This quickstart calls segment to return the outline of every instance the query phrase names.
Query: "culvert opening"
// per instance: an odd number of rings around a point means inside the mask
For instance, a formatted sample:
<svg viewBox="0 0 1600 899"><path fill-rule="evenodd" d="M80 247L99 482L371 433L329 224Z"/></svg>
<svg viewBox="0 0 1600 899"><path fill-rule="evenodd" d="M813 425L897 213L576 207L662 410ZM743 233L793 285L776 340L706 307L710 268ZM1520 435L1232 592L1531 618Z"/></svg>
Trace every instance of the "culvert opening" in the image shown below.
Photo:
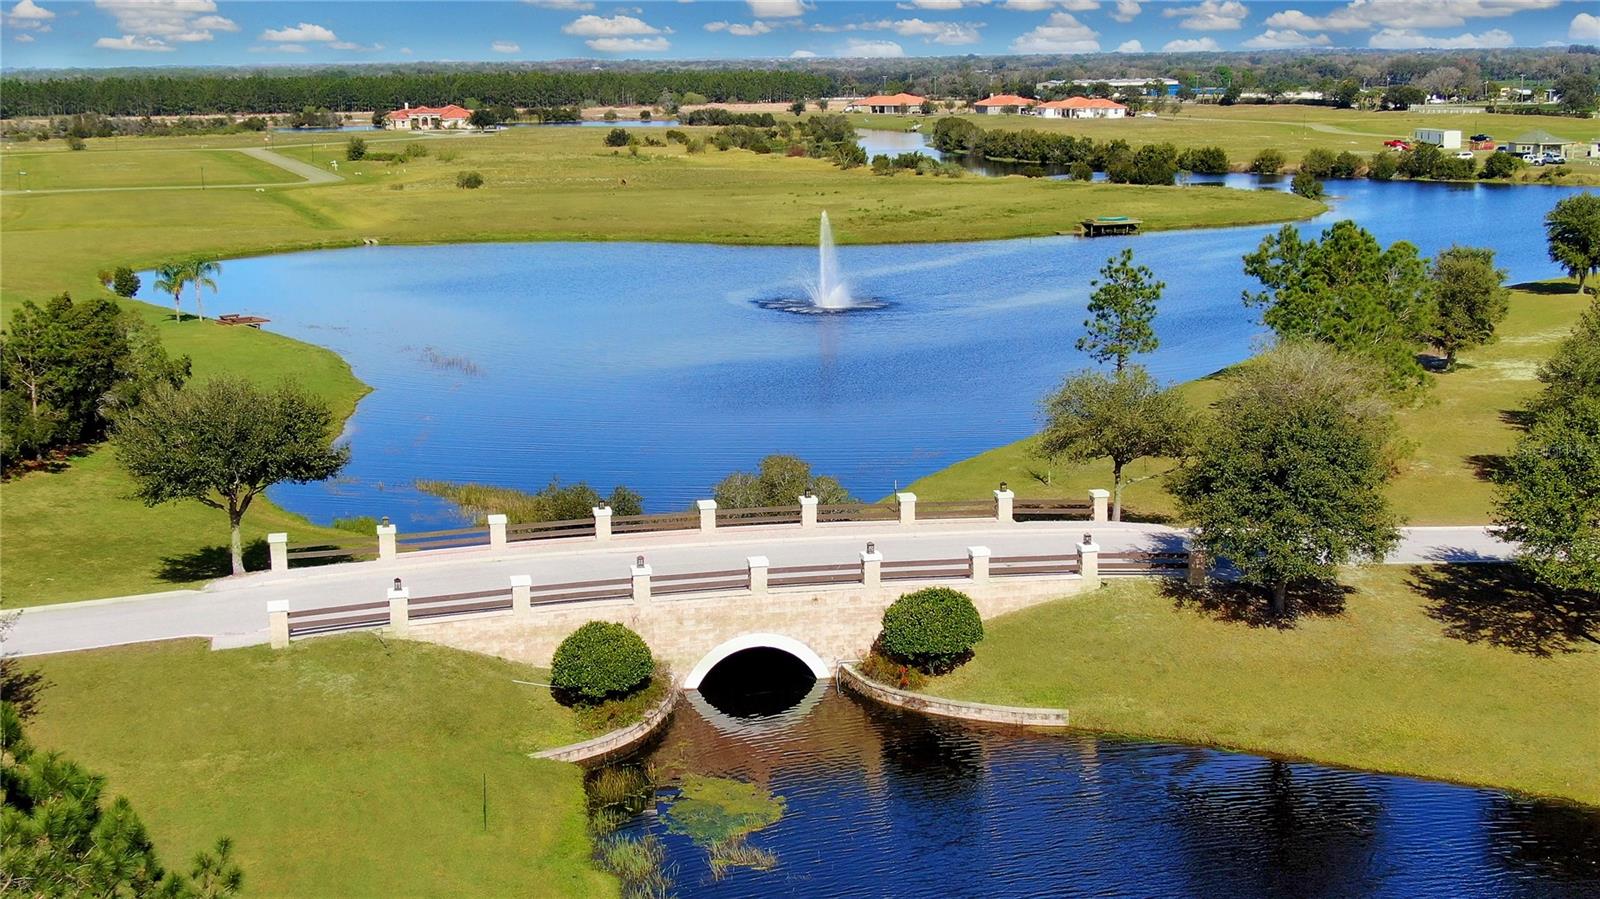
<svg viewBox="0 0 1600 899"><path fill-rule="evenodd" d="M815 687L816 677L802 660L784 650L767 647L756 647L735 652L719 662L706 674L699 687L702 698L721 713L738 718L755 718L779 714L796 706Z"/></svg>

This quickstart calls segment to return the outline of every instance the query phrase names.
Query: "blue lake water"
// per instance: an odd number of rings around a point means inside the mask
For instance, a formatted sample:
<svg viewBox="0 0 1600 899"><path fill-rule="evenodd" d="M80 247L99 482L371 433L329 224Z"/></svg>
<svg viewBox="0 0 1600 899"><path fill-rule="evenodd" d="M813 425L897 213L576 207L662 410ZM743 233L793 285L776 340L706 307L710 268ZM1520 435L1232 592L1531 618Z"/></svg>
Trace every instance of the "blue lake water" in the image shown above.
<svg viewBox="0 0 1600 899"><path fill-rule="evenodd" d="M1064 237L971 243L840 247L840 266L857 295L886 301L888 308L842 316L795 315L759 308L758 300L802 296L818 264L814 248L620 243L566 243L367 247L229 260L208 309L269 316L272 330L336 350L372 388L347 426L355 458L338 483L276 487L273 500L320 521L351 515L387 515L409 529L455 522L451 507L411 488L417 478L488 482L534 490L555 478L640 490L650 511L681 509L729 472L774 452L798 453L863 497L877 497L948 464L1034 431L1039 397L1087 360L1072 348L1080 332L1091 281L1106 258L1128 245L1167 285L1156 323L1162 347L1144 361L1165 382L1201 376L1247 357L1261 337L1257 315L1239 302L1248 287L1239 262L1276 225L1091 239ZM1546 257L1541 217L1573 188L1329 181L1334 210L1301 230L1314 233L1338 218L1355 218L1385 243L1407 238L1429 255L1454 243L1491 246L1513 282L1558 274ZM1252 188L1251 176L1228 176L1229 186ZM144 298L164 303L145 278Z"/></svg>

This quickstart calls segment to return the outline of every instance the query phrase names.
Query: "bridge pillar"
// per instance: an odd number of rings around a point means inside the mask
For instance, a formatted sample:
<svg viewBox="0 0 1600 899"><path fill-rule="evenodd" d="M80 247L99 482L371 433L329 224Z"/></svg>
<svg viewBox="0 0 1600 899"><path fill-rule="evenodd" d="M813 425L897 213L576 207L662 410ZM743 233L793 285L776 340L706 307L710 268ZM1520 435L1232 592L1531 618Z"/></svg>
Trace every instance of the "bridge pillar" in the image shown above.
<svg viewBox="0 0 1600 899"><path fill-rule="evenodd" d="M608 506L592 507L595 524L595 537L598 542L608 542L611 538L611 529L612 509Z"/></svg>
<svg viewBox="0 0 1600 899"><path fill-rule="evenodd" d="M713 533L716 528L716 511L719 505L714 499L696 500L699 516L699 529L702 534Z"/></svg>
<svg viewBox="0 0 1600 899"><path fill-rule="evenodd" d="M378 543L378 554L380 560L391 560L395 558L397 551L397 527L386 520L384 524L377 526L376 531Z"/></svg>
<svg viewBox="0 0 1600 899"><path fill-rule="evenodd" d="M504 514L489 514L486 519L489 530L489 545L491 549L504 549L507 544L507 530L508 516Z"/></svg>
<svg viewBox="0 0 1600 899"><path fill-rule="evenodd" d="M270 570L275 573L283 573L288 571L289 566L287 552L287 545L288 535L284 532L277 532L266 535L269 548Z"/></svg>
<svg viewBox="0 0 1600 899"><path fill-rule="evenodd" d="M1097 523L1103 523L1109 521L1108 510L1109 491L1102 489L1092 489L1088 491L1093 510L1092 520Z"/></svg>
<svg viewBox="0 0 1600 899"><path fill-rule="evenodd" d="M989 580L989 566L991 555L990 548L983 546L968 547L969 575L974 584L986 584Z"/></svg>
<svg viewBox="0 0 1600 899"><path fill-rule="evenodd" d="M899 523L904 526L916 525L916 504L917 498L915 494L910 492L898 492L896 496L899 506Z"/></svg>
<svg viewBox="0 0 1600 899"><path fill-rule="evenodd" d="M632 586L632 597L635 603L643 605L649 604L651 600L651 581L652 567L645 563L642 554L631 568Z"/></svg>
<svg viewBox="0 0 1600 899"><path fill-rule="evenodd" d="M1098 588L1100 581L1098 570L1098 555L1100 548L1097 544L1093 543L1090 535L1086 534L1085 540L1077 545L1079 564L1079 572L1086 590L1093 590Z"/></svg>
<svg viewBox="0 0 1600 899"><path fill-rule="evenodd" d="M1209 560L1203 550L1190 546L1186 579L1188 586L1197 588L1206 586L1209 570Z"/></svg>
<svg viewBox="0 0 1600 899"><path fill-rule="evenodd" d="M401 585L400 579L396 578L393 587L387 591L387 597L389 609L389 627L394 636L405 637L409 631L409 616L408 611L409 591Z"/></svg>
<svg viewBox="0 0 1600 899"><path fill-rule="evenodd" d="M869 549L860 553L861 574L863 585L870 588L876 588L881 586L881 565L883 558L882 554L878 552L869 543Z"/></svg>
<svg viewBox="0 0 1600 899"><path fill-rule="evenodd" d="M808 490L806 494L799 497L799 501L801 509L801 528L815 528L817 524L817 510L819 499Z"/></svg>
<svg viewBox="0 0 1600 899"><path fill-rule="evenodd" d="M997 521L1004 524L1014 523L1014 494L1003 481L1000 488L994 491L996 514Z"/></svg>
<svg viewBox="0 0 1600 899"><path fill-rule="evenodd" d="M768 557L764 556L751 556L747 558L748 574L748 588L754 594L764 594L768 592L768 573L770 565Z"/></svg>
<svg viewBox="0 0 1600 899"><path fill-rule="evenodd" d="M513 614L517 616L524 616L530 613L531 609L530 601L532 580L531 575L512 575L509 579L512 595L512 606Z"/></svg>
<svg viewBox="0 0 1600 899"><path fill-rule="evenodd" d="M266 603L269 622L269 636L270 644L273 649L283 649L288 647L290 641L288 616L290 603L286 600L270 600Z"/></svg>

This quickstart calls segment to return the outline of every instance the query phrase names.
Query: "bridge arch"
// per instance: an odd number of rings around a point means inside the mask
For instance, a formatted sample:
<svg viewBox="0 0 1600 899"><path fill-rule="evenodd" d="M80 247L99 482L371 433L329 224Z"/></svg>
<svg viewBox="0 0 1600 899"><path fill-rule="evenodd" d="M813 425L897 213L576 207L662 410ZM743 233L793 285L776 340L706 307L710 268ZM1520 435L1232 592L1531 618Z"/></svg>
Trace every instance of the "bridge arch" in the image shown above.
<svg viewBox="0 0 1600 899"><path fill-rule="evenodd" d="M833 672L827 662L803 642L784 635L771 633L749 633L734 637L718 645L705 654L692 668L682 685L684 689L695 690L717 664L736 653L749 649L768 648L783 651L799 659L819 679L829 678Z"/></svg>

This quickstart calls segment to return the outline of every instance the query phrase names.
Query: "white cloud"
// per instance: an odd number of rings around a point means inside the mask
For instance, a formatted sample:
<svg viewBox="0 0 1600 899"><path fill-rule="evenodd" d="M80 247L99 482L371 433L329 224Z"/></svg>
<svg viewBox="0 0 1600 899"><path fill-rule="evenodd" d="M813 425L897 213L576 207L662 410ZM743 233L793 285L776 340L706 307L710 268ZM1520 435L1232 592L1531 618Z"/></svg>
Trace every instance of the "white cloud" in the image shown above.
<svg viewBox="0 0 1600 899"><path fill-rule="evenodd" d="M1560 0L1352 0L1324 15L1312 15L1297 9L1285 10L1268 17L1265 23L1268 28L1346 32L1381 28L1396 30L1460 27L1470 19L1506 17L1527 10L1547 9L1557 6Z"/></svg>
<svg viewBox="0 0 1600 899"><path fill-rule="evenodd" d="M1137 0L1117 0L1114 10L1111 14L1111 18L1119 22L1130 22L1141 13L1141 3Z"/></svg>
<svg viewBox="0 0 1600 899"><path fill-rule="evenodd" d="M1045 23L1017 37L1011 44L1011 51L1018 53L1035 53L1040 54L1097 52L1100 48L1097 40L1098 32L1079 21L1069 13L1059 12L1052 14Z"/></svg>
<svg viewBox="0 0 1600 899"><path fill-rule="evenodd" d="M1248 14L1247 8L1237 0L1203 0L1199 4L1192 6L1167 8L1163 10L1163 17L1182 17L1179 27L1190 30L1211 31L1234 30L1239 29Z"/></svg>
<svg viewBox="0 0 1600 899"><path fill-rule="evenodd" d="M267 29L261 34L261 39L276 42L332 42L338 40L333 31L323 26L311 23L302 22L296 25L278 29Z"/></svg>
<svg viewBox="0 0 1600 899"><path fill-rule="evenodd" d="M639 38L604 37L586 40L587 46L599 52L612 53L663 52L671 48L669 41L661 37Z"/></svg>
<svg viewBox="0 0 1600 899"><path fill-rule="evenodd" d="M908 2L898 2L896 8L909 10L914 9L942 11L954 11L966 7L971 7L987 5L991 0L908 0Z"/></svg>
<svg viewBox="0 0 1600 899"><path fill-rule="evenodd" d="M1101 5L1099 0L1006 0L1000 7L1008 10L1030 12L1057 9L1080 12L1098 9Z"/></svg>
<svg viewBox="0 0 1600 899"><path fill-rule="evenodd" d="M216 31L237 32L241 29L235 22L222 16L216 15L206 15L195 19L191 23L191 28Z"/></svg>
<svg viewBox="0 0 1600 899"><path fill-rule="evenodd" d="M118 38L103 37L98 39L94 44L96 48L125 51L169 52L175 49L164 41L153 37L132 35L124 35Z"/></svg>
<svg viewBox="0 0 1600 899"><path fill-rule="evenodd" d="M819 55L812 51L803 49L797 49L790 54L790 58L799 59L804 59L815 58Z"/></svg>
<svg viewBox="0 0 1600 899"><path fill-rule="evenodd" d="M1368 42L1368 46L1377 49L1477 49L1502 48L1514 46L1513 36L1502 29L1493 29L1479 34L1465 33L1451 37L1429 36L1407 29L1385 28L1373 35Z"/></svg>
<svg viewBox="0 0 1600 899"><path fill-rule="evenodd" d="M39 6L32 0L20 0L15 5L6 15L8 24L16 25L23 22L36 23L56 18L56 13Z"/></svg>
<svg viewBox="0 0 1600 899"><path fill-rule="evenodd" d="M380 43L375 43L371 45L363 45L355 42L343 41L337 41L328 45L331 49L345 51L375 52L384 49L384 45Z"/></svg>
<svg viewBox="0 0 1600 899"><path fill-rule="evenodd" d="M764 22L758 20L748 24L723 21L716 21L705 23L704 30L712 32L719 32L726 31L729 35L740 36L757 36L769 33L774 30L772 26Z"/></svg>
<svg viewBox="0 0 1600 899"><path fill-rule="evenodd" d="M1163 52L1179 53L1217 51L1221 49L1217 42L1213 38L1207 37L1196 39L1180 39L1167 42L1162 48Z"/></svg>
<svg viewBox="0 0 1600 899"><path fill-rule="evenodd" d="M636 17L618 14L610 17L603 17L595 15L584 15L563 26L562 31L568 34L583 36L606 36L651 35L660 34L661 30Z"/></svg>
<svg viewBox="0 0 1600 899"><path fill-rule="evenodd" d="M1584 13L1578 13L1569 24L1567 35L1572 40L1589 42L1600 41L1600 16Z"/></svg>
<svg viewBox="0 0 1600 899"><path fill-rule="evenodd" d="M801 0L747 0L752 16L757 19L772 18L790 18L802 16L805 11L805 3Z"/></svg>
<svg viewBox="0 0 1600 899"><path fill-rule="evenodd" d="M542 8L575 11L586 11L594 9L595 4L586 0L522 0L526 4Z"/></svg>
<svg viewBox="0 0 1600 899"><path fill-rule="evenodd" d="M1144 52L1141 41L1137 39L1133 39L1124 42L1117 47L1116 52L1125 53L1140 53Z"/></svg>
<svg viewBox="0 0 1600 899"><path fill-rule="evenodd" d="M1327 34L1308 35L1294 29L1274 29L1268 28L1261 34L1242 42L1241 46L1254 49L1274 49L1325 46L1330 45L1331 41Z"/></svg>
<svg viewBox="0 0 1600 899"><path fill-rule="evenodd" d="M929 42L945 45L959 45L977 43L980 39L979 28L983 27L983 23L929 22L918 18L879 22L886 27L885 30L892 30L897 34L908 37L921 37Z"/></svg>
<svg viewBox="0 0 1600 899"><path fill-rule="evenodd" d="M510 54L519 53L521 49L520 45L514 42L501 40L491 42L490 48L493 52L505 54Z"/></svg>
<svg viewBox="0 0 1600 899"><path fill-rule="evenodd" d="M14 36L14 41L18 43L31 43L36 41L33 35L26 33L19 33Z"/></svg>
<svg viewBox="0 0 1600 899"><path fill-rule="evenodd" d="M837 56L853 58L888 58L903 57L905 53L903 47L897 42L885 40L871 40L851 39L838 51Z"/></svg>

